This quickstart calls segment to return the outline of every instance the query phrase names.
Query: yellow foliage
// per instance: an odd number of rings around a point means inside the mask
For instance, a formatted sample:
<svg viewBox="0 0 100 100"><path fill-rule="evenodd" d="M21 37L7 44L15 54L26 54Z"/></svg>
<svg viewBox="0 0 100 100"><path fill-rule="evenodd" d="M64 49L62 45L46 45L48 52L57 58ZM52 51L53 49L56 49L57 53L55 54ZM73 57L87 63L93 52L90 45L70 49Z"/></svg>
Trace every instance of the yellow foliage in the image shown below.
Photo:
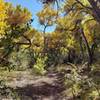
<svg viewBox="0 0 100 100"><path fill-rule="evenodd" d="M48 24L49 26L53 24L53 20L54 22L56 15L57 17L57 11L53 10L49 5L45 5L43 9L44 10L42 10L38 13L37 14L38 18L39 16L39 21L41 25Z"/></svg>
<svg viewBox="0 0 100 100"><path fill-rule="evenodd" d="M71 36L67 41L68 45L66 46L69 48L73 48L73 46L75 43L74 37Z"/></svg>
<svg viewBox="0 0 100 100"><path fill-rule="evenodd" d="M11 5L7 5L9 6L8 13L8 19L7 20L10 25L21 25L28 22L31 18L31 13L25 8L21 8L21 6L19 5L15 7L17 8L15 8Z"/></svg>
<svg viewBox="0 0 100 100"><path fill-rule="evenodd" d="M89 4L88 0L81 0L82 3L86 6L90 6L90 2Z"/></svg>
<svg viewBox="0 0 100 100"><path fill-rule="evenodd" d="M66 0L65 5L64 5L64 9L66 12L68 12L73 9L75 10L81 10L82 8L85 8L80 3L82 3L84 6L90 6L90 4L89 3L88 0L79 0L79 2L77 2L76 0ZM81 2L79 3L79 2Z"/></svg>
<svg viewBox="0 0 100 100"><path fill-rule="evenodd" d="M5 34L5 30L7 26L6 21L5 21L7 17L6 10L6 5L4 1L2 0L0 0L0 37L1 37Z"/></svg>
<svg viewBox="0 0 100 100"><path fill-rule="evenodd" d="M57 19L58 26L59 24L61 28L62 26L63 28L64 29L71 30L75 27L76 23L76 21L82 18L82 15L80 14L80 10L76 12L71 12L66 16L61 18L61 17Z"/></svg>
<svg viewBox="0 0 100 100"><path fill-rule="evenodd" d="M48 48L61 49L59 50L63 51L61 50L68 51L67 48L73 48L74 44L75 44L75 40L73 36L70 34L64 32L60 33L59 31L54 31L56 32L52 32L50 36L49 36L47 40L48 40L47 43L48 41L47 45L48 43Z"/></svg>
<svg viewBox="0 0 100 100"><path fill-rule="evenodd" d="M32 28L33 29L31 29L23 34L26 36L30 39L32 39L37 33L37 31L36 30Z"/></svg>
<svg viewBox="0 0 100 100"><path fill-rule="evenodd" d="M86 37L88 42L91 43L93 42L93 40L94 36L93 38L94 34L93 33L95 28L96 22L93 18L93 17L88 15L86 16L85 16L82 22L82 26ZM92 24L91 25L91 23L92 23Z"/></svg>

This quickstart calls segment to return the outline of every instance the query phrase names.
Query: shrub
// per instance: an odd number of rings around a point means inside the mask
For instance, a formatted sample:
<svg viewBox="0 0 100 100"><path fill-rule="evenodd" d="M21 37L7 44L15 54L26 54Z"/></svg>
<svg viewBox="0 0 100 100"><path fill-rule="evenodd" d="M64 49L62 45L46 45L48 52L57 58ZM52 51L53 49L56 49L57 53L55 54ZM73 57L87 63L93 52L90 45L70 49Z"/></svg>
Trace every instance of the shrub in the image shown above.
<svg viewBox="0 0 100 100"><path fill-rule="evenodd" d="M34 66L33 67L34 72L37 74L45 75L44 74L46 73L45 66L46 66L45 62L47 58L48 57L45 57L41 58L43 57L38 57L36 62Z"/></svg>

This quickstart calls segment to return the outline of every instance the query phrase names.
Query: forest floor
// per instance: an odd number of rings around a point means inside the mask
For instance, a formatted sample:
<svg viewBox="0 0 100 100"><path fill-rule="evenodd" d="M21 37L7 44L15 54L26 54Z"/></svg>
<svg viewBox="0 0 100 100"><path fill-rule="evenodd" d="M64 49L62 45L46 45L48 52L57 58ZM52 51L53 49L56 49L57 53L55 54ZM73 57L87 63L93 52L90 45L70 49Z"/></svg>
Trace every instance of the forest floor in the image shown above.
<svg viewBox="0 0 100 100"><path fill-rule="evenodd" d="M17 100L63 100L62 97L62 92L66 89L63 86L63 85L59 79L61 78L59 77L58 73L54 72L49 72L49 74L47 73L46 75L42 76L33 75L33 74L31 70L27 70L25 71L10 71L12 72L6 71L2 71L0 74L0 78L1 80L5 80L6 86L11 88L15 90L14 91L18 94L18 98L20 98ZM0 100L14 100L10 98L9 98L1 97ZM70 100L68 99L63 99L66 100ZM16 100L18 99L13 99Z"/></svg>
<svg viewBox="0 0 100 100"><path fill-rule="evenodd" d="M20 71L16 71L12 70L10 72L7 70L0 70L0 80L3 80L6 87L7 86L7 88L5 87L3 87L3 90L1 90L0 91L0 92L4 91L5 88L6 92L3 92L3 96L0 95L0 100L81 100L79 99L73 99L73 95L68 88L65 87L63 79L64 79L64 78L63 74L59 73L59 72L54 70L53 68L53 70L49 70L45 75L41 75L33 74L33 73L32 69ZM100 80L100 70L97 70L95 73L91 74L92 76L93 74L94 79L98 80L99 82ZM12 95L10 93L10 97L6 96L6 94L8 90L9 88L13 94L13 98L15 98L16 99L12 99ZM68 64L67 66L63 66L66 68L67 67L68 69ZM64 71L61 69L58 70L62 70L61 72L63 72ZM100 64L98 66L100 69ZM0 86L0 90L2 88ZM67 94L68 96L65 95ZM57 67L59 68L59 66ZM0 83L1 85L1 81ZM98 74L97 72L98 71ZM84 76L85 78L85 75Z"/></svg>

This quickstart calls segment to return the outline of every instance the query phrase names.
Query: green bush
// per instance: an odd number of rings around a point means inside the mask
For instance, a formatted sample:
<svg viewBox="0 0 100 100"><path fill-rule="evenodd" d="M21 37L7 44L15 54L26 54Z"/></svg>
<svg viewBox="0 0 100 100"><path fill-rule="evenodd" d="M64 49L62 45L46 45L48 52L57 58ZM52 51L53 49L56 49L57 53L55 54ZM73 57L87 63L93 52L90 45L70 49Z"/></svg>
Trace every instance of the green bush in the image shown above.
<svg viewBox="0 0 100 100"><path fill-rule="evenodd" d="M37 74L45 75L44 74L46 73L45 66L46 66L45 62L47 58L48 57L45 57L41 58L43 57L38 57L36 62L34 66L33 67L33 71Z"/></svg>

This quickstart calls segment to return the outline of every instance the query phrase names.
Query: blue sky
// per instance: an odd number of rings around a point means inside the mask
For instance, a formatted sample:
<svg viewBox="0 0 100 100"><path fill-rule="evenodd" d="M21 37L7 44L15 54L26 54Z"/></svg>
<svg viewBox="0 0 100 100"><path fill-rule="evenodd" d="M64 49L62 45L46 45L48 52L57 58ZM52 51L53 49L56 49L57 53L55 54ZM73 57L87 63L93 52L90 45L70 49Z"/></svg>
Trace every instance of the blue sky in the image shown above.
<svg viewBox="0 0 100 100"><path fill-rule="evenodd" d="M38 21L38 19L36 15L36 13L40 11L41 10L43 5L42 6L42 2L41 4L38 0L6 0L4 1L11 2L14 6L18 5L22 5L20 6L25 7L32 13L32 18L34 18L34 22L32 24L33 27L39 30L42 30L42 28ZM54 30L54 27L49 27L47 30L47 32L50 32Z"/></svg>

